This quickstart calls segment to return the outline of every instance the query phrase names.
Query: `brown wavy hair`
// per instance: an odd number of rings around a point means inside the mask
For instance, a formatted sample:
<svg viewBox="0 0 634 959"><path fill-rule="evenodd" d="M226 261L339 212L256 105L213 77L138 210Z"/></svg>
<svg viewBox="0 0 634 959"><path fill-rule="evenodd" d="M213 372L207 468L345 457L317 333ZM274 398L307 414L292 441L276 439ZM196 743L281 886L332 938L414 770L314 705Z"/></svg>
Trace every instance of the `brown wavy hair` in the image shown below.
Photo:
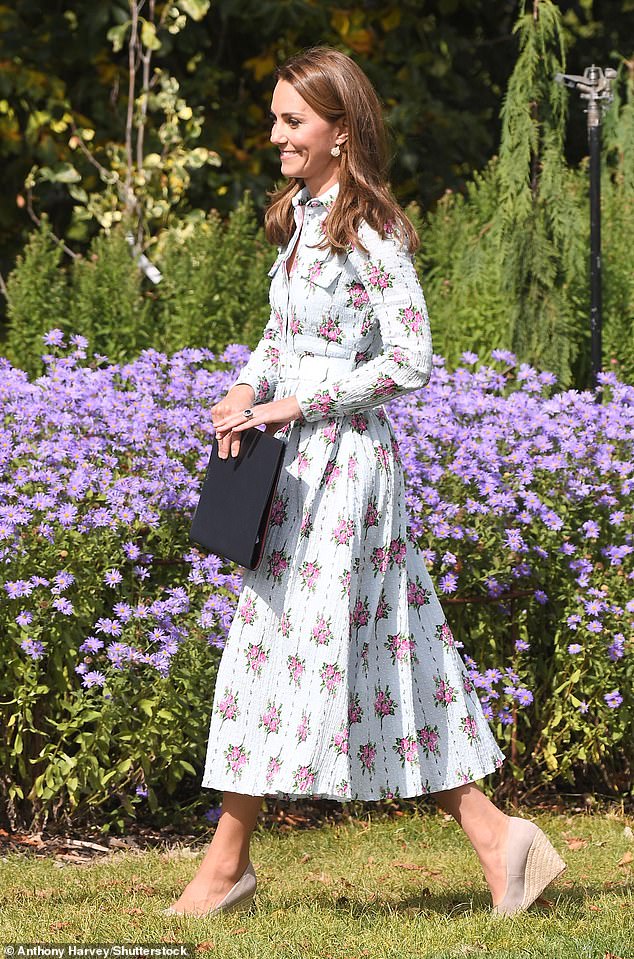
<svg viewBox="0 0 634 959"><path fill-rule="evenodd" d="M416 230L392 194L387 179L389 158L387 133L381 105L375 89L366 75L352 59L339 51L325 46L317 46L294 55L276 70L276 80L287 81L320 117L332 123L345 121L348 139L342 144L339 166L339 192L324 223L325 239L322 248L329 246L333 253L344 252L350 244L365 249L358 236L359 225L364 220L385 239L388 225L412 253L418 248L419 240ZM270 200L265 215L265 231L267 239L275 245L287 246L295 229L292 200L304 184L303 179L292 177L284 187L269 193Z"/></svg>

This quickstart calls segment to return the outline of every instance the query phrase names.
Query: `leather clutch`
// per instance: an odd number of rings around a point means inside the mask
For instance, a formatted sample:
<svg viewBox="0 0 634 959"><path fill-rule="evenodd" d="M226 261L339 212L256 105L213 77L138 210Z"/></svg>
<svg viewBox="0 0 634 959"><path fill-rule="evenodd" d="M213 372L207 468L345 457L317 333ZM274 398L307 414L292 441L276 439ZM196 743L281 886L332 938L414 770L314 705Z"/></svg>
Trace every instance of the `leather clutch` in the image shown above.
<svg viewBox="0 0 634 959"><path fill-rule="evenodd" d="M217 437L213 439L209 460L198 503L194 513L189 534L190 539L207 550L249 569L256 569L261 561L270 519L272 505L283 463L286 441L255 427L242 431L239 454L234 458L230 453L226 459L219 458Z"/></svg>

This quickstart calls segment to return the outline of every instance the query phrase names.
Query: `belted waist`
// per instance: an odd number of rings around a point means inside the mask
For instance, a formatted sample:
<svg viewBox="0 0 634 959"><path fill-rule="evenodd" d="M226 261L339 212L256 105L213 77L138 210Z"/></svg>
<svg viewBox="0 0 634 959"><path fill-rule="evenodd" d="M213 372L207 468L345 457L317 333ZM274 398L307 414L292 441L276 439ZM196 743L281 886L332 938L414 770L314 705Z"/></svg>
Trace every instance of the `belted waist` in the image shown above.
<svg viewBox="0 0 634 959"><path fill-rule="evenodd" d="M335 342L329 342L321 338L297 333L291 341L280 347L278 374L280 380L290 379L313 380L319 381L329 378L334 378L354 368L357 364L355 352Z"/></svg>

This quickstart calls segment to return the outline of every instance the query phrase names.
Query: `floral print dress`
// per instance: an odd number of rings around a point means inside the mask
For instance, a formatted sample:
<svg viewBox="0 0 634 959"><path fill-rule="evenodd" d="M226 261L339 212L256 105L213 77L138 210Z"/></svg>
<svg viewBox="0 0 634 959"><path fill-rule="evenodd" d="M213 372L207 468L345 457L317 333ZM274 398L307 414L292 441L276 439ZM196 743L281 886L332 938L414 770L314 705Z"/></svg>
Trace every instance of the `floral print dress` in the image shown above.
<svg viewBox="0 0 634 959"><path fill-rule="evenodd" d="M493 736L407 522L404 481L397 440L383 402L425 386L432 372L432 346L426 304L410 257L390 231L385 239L363 222L359 236L367 252L355 247L338 256L320 248L324 219L337 194L338 186L313 199L305 186L293 199L296 231L271 268L271 316L259 343L235 381L253 386L256 404L295 394L303 415L276 433L287 446L262 560L257 570L244 570L243 585L217 673L202 787L256 795L371 800L422 795L477 780L499 768L505 758ZM286 263L297 244L294 267L289 276Z"/></svg>

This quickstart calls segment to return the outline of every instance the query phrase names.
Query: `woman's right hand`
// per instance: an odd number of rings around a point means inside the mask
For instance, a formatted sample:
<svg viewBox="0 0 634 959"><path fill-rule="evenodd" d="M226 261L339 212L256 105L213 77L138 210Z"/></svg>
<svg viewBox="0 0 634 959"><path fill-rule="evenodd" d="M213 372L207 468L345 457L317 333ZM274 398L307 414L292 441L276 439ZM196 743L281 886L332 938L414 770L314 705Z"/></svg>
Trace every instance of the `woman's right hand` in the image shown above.
<svg viewBox="0 0 634 959"><path fill-rule="evenodd" d="M255 393L252 387L247 384L236 384L228 392L222 400L211 408L211 415L214 426L232 414L239 413L253 406L255 398ZM216 428L216 435L218 442L218 449L220 458L227 458L230 450L232 456L237 456L239 452L241 433L229 429L224 433Z"/></svg>

